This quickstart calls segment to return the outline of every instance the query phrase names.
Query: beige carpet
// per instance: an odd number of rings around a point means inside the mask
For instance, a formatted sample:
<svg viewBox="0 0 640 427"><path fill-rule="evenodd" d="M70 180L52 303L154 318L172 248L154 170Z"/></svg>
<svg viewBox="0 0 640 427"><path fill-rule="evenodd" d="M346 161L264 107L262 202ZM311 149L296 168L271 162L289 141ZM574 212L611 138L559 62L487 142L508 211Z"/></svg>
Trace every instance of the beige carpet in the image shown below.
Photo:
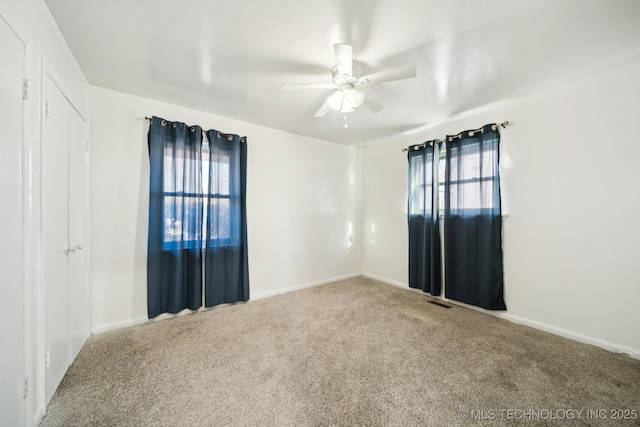
<svg viewBox="0 0 640 427"><path fill-rule="evenodd" d="M361 277L292 293L115 331L90 338L69 370L48 407L42 426L261 426L380 425L401 426L424 425L442 426L501 425L640 425L640 361L509 322L462 307L444 308L426 302L427 296ZM613 416L632 418L636 419L614 420Z"/></svg>

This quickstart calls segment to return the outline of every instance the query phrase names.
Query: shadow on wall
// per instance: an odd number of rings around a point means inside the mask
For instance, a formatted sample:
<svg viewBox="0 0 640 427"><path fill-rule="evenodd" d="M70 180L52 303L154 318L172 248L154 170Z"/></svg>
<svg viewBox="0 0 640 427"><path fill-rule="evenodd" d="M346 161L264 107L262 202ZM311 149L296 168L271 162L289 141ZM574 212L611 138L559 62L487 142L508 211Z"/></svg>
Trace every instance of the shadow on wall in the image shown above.
<svg viewBox="0 0 640 427"><path fill-rule="evenodd" d="M147 246L148 224L149 182L149 176L150 170L147 139L149 124L147 120L143 119L138 119L140 128L140 138L139 142L132 142L139 145L140 149L140 165L139 194L137 200L138 204L135 235L134 263L133 267L134 281L134 285L132 289L132 297L131 318L135 319L143 315L146 317L147 299L146 277L147 265Z"/></svg>

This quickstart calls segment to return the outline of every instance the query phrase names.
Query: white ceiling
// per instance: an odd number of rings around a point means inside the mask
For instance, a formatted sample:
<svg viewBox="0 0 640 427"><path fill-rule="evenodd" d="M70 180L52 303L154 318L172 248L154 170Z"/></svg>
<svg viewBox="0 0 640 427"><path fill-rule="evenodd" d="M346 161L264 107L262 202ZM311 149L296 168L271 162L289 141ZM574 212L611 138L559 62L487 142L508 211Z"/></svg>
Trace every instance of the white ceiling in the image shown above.
<svg viewBox="0 0 640 427"><path fill-rule="evenodd" d="M349 145L361 145L441 121L479 107L523 95L627 61L640 59L640 0L207 0L45 0L90 84L184 106L277 129ZM409 63L417 66L417 78L367 87L365 92L386 106L377 115L362 106L347 116L349 128L344 128L344 115L331 110L324 118L313 118L331 90L281 91L281 85L332 82L330 70L335 63L333 43L351 43L354 57L363 67L363 74Z"/></svg>

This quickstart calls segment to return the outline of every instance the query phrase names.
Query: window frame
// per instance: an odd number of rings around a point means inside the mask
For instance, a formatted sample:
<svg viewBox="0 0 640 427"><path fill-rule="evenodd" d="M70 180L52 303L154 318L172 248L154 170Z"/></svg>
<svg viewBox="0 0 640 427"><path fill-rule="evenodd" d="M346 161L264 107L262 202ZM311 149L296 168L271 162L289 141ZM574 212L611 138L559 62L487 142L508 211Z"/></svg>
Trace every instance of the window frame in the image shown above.
<svg viewBox="0 0 640 427"><path fill-rule="evenodd" d="M197 243L198 239L184 240L185 239L171 240L167 240L168 232L168 228L166 223L167 217L163 208L162 247L166 250L173 250L182 249L193 250L198 249L203 251L208 247L226 247L240 245L240 237L234 238L231 232L229 237L210 239L208 237L210 228L208 211L211 204L211 199L222 200L229 200L229 210L231 210L232 198L230 189L231 181L231 156L227 155L222 156L227 159L227 168L228 178L227 193L209 193L210 188L209 179L211 175L209 169L210 163L210 143L206 139L202 141L200 150L201 174L201 192L197 193L188 193L177 191L162 191L163 207L167 206L166 199L177 196L183 199L200 199L202 204L201 227L201 241L199 249ZM232 220L230 214L228 229L233 229ZM213 164L221 164L225 162L211 162Z"/></svg>
<svg viewBox="0 0 640 427"><path fill-rule="evenodd" d="M444 220L445 210L445 199L446 193L445 189L446 173L446 155L449 148L445 141L443 149L440 150L439 165L439 180L438 184L439 196L439 207L438 211L441 220ZM501 173L499 166L496 175L459 180L449 180L449 186L455 185L455 186L479 182L492 182L499 178ZM475 206L463 209L457 209L456 212L467 211L477 211L490 208L479 206ZM498 145L493 151L501 149ZM461 215L457 213L452 215L454 216Z"/></svg>

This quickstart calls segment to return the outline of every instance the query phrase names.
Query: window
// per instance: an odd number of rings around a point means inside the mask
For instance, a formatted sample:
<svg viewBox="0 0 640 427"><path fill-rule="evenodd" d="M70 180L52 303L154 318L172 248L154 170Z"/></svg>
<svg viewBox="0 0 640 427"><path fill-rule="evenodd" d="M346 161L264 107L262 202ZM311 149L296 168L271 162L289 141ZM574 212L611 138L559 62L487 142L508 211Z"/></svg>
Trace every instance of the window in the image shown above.
<svg viewBox="0 0 640 427"><path fill-rule="evenodd" d="M418 149L412 149L409 155L409 214L413 216L417 215L422 216L432 216L433 195L432 188L434 184L434 167L432 159L440 153L440 145L438 142L435 146L431 144L427 147L422 146Z"/></svg>
<svg viewBox="0 0 640 427"><path fill-rule="evenodd" d="M409 205L410 211L410 215L422 215L420 216L430 215L431 209L432 180L429 180L425 177L431 177L433 173L431 159L431 154L426 155L416 156L410 158L410 201Z"/></svg>
<svg viewBox="0 0 640 427"><path fill-rule="evenodd" d="M497 170L495 166L495 155L494 150L498 147L494 145L480 153L480 144L471 144L462 147L458 154L459 147L444 144L439 153L438 170L438 211L442 218L445 210L445 183L447 179L447 150L452 150L449 154L453 160L449 180L451 195L451 211L490 209L494 208L493 192L478 191L477 182L490 183L481 187L488 188L497 180ZM410 158L411 181L410 190L410 215L430 215L431 198L430 200L432 181L427 178L433 176L431 155L429 155ZM487 176L487 170L495 171ZM464 199L464 205L460 201Z"/></svg>
<svg viewBox="0 0 640 427"><path fill-rule="evenodd" d="M439 190L439 213L443 217L445 209L445 181L449 178L451 207L452 212L470 211L476 211L480 209L494 209L495 205L494 196L494 191L478 191L478 182L489 183L479 187L483 189L493 187L498 181L498 170L495 163L497 145L492 145L480 153L480 144L471 144L462 147L458 153L459 147L444 144L446 148L440 151L438 176ZM448 149L451 160L451 173L447 175L447 163L446 159ZM489 175L486 171L492 171Z"/></svg>
<svg viewBox="0 0 640 427"><path fill-rule="evenodd" d="M209 163L210 151L208 142L204 140L199 158L192 160L200 163L199 168L193 169L185 166L185 156L181 153L173 153L172 147L165 148L164 169L172 172L164 174L164 248L177 248L179 242L185 248L205 247L208 237L219 245L231 244L233 224L231 216L230 169L230 156L226 154L217 154ZM185 174L185 169L195 170L197 173ZM185 188L193 190L188 193ZM214 170L209 170L211 164Z"/></svg>
<svg viewBox="0 0 640 427"><path fill-rule="evenodd" d="M237 203L231 196L231 156L225 152L210 153L208 143L203 150L203 158L208 160L203 162L203 185L209 195L204 207L205 218L209 219L208 226L203 229L204 240L216 241L217 245L228 245L237 243L238 238L237 233L233 233L232 230L236 230L238 226L234 220L237 216L232 215L232 211ZM211 164L212 170L208 169ZM211 162L208 161L211 155Z"/></svg>
<svg viewBox="0 0 640 427"><path fill-rule="evenodd" d="M438 167L439 167L438 172L439 193L438 204L438 208L440 216L443 217L444 213L445 193L445 187L444 185L445 181L446 159L446 149L442 149L440 152Z"/></svg>
<svg viewBox="0 0 640 427"><path fill-rule="evenodd" d="M203 212L202 208L204 195L202 184L201 165L193 162L203 163L200 155L193 152L178 148L173 144L167 144L164 148L163 165L163 247L168 249L181 247L192 249L201 246L203 234L202 225Z"/></svg>

